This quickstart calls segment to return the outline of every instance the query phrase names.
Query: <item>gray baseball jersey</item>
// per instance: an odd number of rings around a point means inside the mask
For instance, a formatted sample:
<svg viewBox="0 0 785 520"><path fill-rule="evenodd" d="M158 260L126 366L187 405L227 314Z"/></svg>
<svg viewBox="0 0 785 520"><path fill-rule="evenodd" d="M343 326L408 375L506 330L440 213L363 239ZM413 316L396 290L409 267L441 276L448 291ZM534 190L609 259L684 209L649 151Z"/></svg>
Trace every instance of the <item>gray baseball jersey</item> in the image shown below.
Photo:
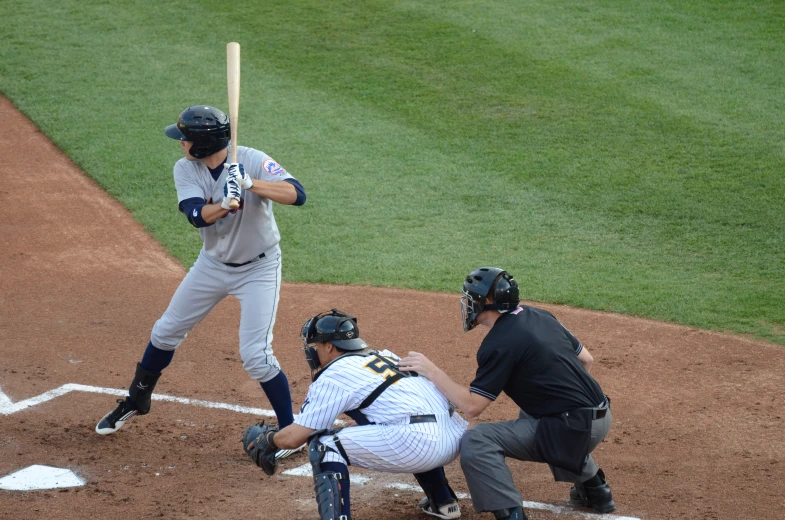
<svg viewBox="0 0 785 520"><path fill-rule="evenodd" d="M251 260L279 243L280 235L272 210L272 201L245 190L242 193L242 203L239 209L218 220L214 225L200 228L201 237L204 243L203 249L206 254L219 262L240 264ZM209 202L218 202L224 198L224 187L228 173L226 167L217 181L213 179L207 167L198 161L189 161L183 157L174 165L174 178L179 202L192 198L202 198ZM237 162L243 164L245 171L251 178L271 182L278 182L288 178L293 178L287 171L262 151L246 147L237 146Z"/></svg>

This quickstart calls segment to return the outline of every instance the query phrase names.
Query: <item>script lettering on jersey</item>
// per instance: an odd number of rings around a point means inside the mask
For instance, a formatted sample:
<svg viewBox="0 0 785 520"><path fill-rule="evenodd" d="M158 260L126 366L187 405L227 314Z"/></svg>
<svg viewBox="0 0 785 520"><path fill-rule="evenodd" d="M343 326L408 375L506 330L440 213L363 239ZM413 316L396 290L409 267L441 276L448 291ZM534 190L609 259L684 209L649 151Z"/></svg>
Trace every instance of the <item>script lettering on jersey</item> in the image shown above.
<svg viewBox="0 0 785 520"><path fill-rule="evenodd" d="M390 378L394 376L399 373L396 369L390 366L388 361L379 356L375 356L371 361L367 363L364 367L380 375L385 380Z"/></svg>

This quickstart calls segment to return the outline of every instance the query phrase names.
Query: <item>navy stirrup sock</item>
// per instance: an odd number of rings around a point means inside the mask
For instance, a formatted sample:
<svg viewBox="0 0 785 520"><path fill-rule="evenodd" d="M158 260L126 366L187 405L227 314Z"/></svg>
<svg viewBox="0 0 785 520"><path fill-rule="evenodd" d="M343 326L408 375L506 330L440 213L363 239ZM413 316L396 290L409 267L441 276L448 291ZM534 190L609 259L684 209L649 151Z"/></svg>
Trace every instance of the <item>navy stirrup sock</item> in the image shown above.
<svg viewBox="0 0 785 520"><path fill-rule="evenodd" d="M336 462L322 462L321 467L322 471L334 473L339 473L345 477L345 478L340 481L340 486L342 502L341 514L344 515L350 516L350 483L348 469L345 464Z"/></svg>
<svg viewBox="0 0 785 520"><path fill-rule="evenodd" d="M164 368L168 367L172 360L174 355L174 351L168 351L157 348L150 341L147 346L140 364L145 369L151 372L160 373Z"/></svg>
<svg viewBox="0 0 785 520"><path fill-rule="evenodd" d="M446 480L446 476L443 467L439 467L429 471L417 474L416 477L418 481L425 490L426 487L431 490L433 500L442 505L454 499L449 490L449 486L445 484Z"/></svg>
<svg viewBox="0 0 785 520"><path fill-rule="evenodd" d="M266 382L260 383L261 386L272 406L278 420L280 430L293 423L293 417L291 395L288 380L283 371L280 371L278 375Z"/></svg>

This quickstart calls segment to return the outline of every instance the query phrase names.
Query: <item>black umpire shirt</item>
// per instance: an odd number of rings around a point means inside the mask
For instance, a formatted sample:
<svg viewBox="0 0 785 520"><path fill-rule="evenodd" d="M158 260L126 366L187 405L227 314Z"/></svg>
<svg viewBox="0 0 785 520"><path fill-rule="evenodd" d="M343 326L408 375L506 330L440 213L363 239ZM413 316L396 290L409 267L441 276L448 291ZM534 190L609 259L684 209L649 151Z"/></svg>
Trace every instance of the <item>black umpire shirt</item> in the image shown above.
<svg viewBox="0 0 785 520"><path fill-rule="evenodd" d="M477 354L478 370L469 390L494 401L503 390L523 411L536 418L585 407L596 407L604 401L604 395L599 385L584 368L577 356L583 348L580 342L548 311L528 306L522 306L509 313L501 315L482 342Z"/></svg>

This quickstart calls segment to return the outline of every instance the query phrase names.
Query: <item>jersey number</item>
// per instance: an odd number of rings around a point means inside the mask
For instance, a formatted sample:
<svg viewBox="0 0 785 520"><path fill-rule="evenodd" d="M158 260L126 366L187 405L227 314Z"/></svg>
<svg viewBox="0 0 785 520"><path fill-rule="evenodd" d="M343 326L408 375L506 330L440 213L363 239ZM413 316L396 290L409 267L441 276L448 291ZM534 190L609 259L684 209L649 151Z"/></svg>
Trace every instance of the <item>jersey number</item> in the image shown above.
<svg viewBox="0 0 785 520"><path fill-rule="evenodd" d="M386 380L400 373L395 368L390 366L389 362L377 356L364 366L369 369L378 374L384 379Z"/></svg>

